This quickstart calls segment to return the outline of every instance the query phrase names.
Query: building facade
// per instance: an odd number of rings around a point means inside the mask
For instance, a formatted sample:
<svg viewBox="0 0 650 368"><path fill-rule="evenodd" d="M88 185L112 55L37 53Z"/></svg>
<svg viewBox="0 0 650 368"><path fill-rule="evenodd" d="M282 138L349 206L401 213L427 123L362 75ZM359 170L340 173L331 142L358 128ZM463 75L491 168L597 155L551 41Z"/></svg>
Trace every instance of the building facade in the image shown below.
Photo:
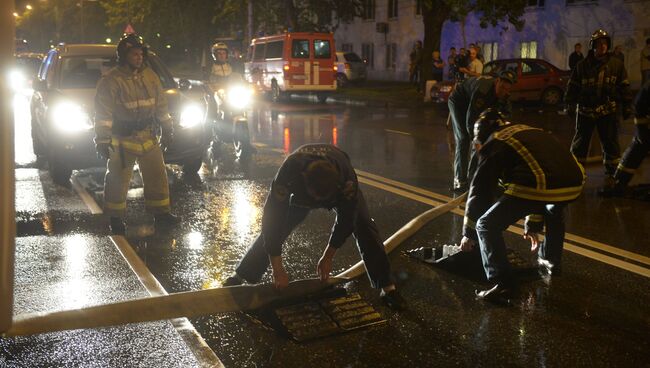
<svg viewBox="0 0 650 368"><path fill-rule="evenodd" d="M613 36L613 46L622 45L625 58L625 64L634 88L640 85L640 52L650 34L650 0L527 0L528 5L524 14L525 26L521 32L516 31L510 23L503 22L494 27L480 28L477 14L469 14L462 27L461 23L448 21L443 26L441 40L442 57L445 61L449 48L454 46L458 49L475 42L480 45L487 60L499 58L534 57L544 59L563 69L568 69L568 58L576 43L582 43L585 55L591 33L600 27L606 30ZM409 54L416 40L422 40L424 27L420 9L421 0L364 0L364 14L348 24L343 24L334 32L338 49L355 52L368 62L368 78L382 80L408 80ZM463 41L463 27L465 36Z"/></svg>

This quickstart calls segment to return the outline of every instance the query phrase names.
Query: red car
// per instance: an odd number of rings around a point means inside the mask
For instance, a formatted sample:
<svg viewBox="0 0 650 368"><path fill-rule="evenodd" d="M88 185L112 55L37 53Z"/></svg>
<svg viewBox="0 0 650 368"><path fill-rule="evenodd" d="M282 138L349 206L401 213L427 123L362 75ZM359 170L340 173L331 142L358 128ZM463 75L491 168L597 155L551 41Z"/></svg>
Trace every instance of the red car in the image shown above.
<svg viewBox="0 0 650 368"><path fill-rule="evenodd" d="M561 102L563 97L566 86L570 77L570 71L561 70L545 60L539 59L509 59L497 60L486 63L483 70L484 75L496 75L503 70L512 70L517 72L517 83L512 87L511 94L511 101L539 101L545 105L555 105ZM453 88L454 82L446 81L435 85L430 92L433 101L440 102L446 102Z"/></svg>

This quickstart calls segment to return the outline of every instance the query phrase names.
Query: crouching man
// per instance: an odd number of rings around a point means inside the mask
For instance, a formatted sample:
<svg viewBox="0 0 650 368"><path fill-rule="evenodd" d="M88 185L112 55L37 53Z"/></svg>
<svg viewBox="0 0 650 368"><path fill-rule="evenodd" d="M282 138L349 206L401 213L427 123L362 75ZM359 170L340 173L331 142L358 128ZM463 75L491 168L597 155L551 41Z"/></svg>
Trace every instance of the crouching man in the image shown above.
<svg viewBox="0 0 650 368"><path fill-rule="evenodd" d="M585 180L584 170L567 148L563 147L553 136L539 129L520 124L510 124L496 109L488 109L481 114L474 125L474 143L478 156L477 171L471 183L465 214L463 237L460 245L464 251L472 250L478 240L486 278L495 285L477 293L478 298L490 300L510 292L514 284L507 258L503 232L520 219L526 218L524 238L531 241L531 251L538 251L539 270L547 275L559 273L565 233L564 216L566 205L580 196ZM538 236L546 224L545 240L538 245ZM506 190L499 196L499 181Z"/></svg>
<svg viewBox="0 0 650 368"><path fill-rule="evenodd" d="M294 228L300 224L312 209L321 208L334 209L337 215L328 244L317 266L317 273L322 281L328 280L332 267L332 259L337 250L351 234L355 236L358 248L365 265L372 286L381 290L381 298L390 308L399 309L404 308L404 301L398 293L390 276L390 266L376 225L370 216L364 197L358 186L357 178L347 154L334 146L326 144L313 144L300 147L286 158L271 185L271 189L264 206L261 233L250 247L239 263L234 274L227 278L223 285L228 286L238 285L244 282L255 283L259 282L271 263L273 283L280 290L288 285L289 277L283 265L281 255L282 245Z"/></svg>

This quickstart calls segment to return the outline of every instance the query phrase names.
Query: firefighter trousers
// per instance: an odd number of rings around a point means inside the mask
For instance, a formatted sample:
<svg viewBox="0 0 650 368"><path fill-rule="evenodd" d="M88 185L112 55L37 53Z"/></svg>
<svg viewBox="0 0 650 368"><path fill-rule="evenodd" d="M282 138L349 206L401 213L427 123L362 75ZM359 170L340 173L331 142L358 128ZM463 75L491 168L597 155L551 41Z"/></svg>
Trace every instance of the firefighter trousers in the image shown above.
<svg viewBox="0 0 650 368"><path fill-rule="evenodd" d="M571 146L571 151L581 164L585 164L586 162L590 144L594 129L598 130L598 135L601 143L603 154L603 160L606 174L613 176L620 158L620 146L618 140L619 121L616 114L611 114L596 118L589 117L584 115L578 114L576 118L576 131Z"/></svg>
<svg viewBox="0 0 650 368"><path fill-rule="evenodd" d="M507 259L506 246L502 233L511 225L530 214L542 214L546 228L545 237L538 250L538 256L549 261L556 267L560 268L565 232L565 213L566 203L546 203L504 195L484 214L477 221L476 230L478 234L481 255L486 276L488 280L494 282L507 281L511 276L510 266Z"/></svg>
<svg viewBox="0 0 650 368"><path fill-rule="evenodd" d="M393 284L390 275L390 265L376 224L370 216L366 203L360 190L358 196L357 210L353 233L371 284L375 288L382 288ZM255 240L237 266L236 273L249 283L258 283L265 273L270 263L269 257L264 246L264 236L262 232ZM302 222L311 209L291 206L283 226L281 239L282 243L290 235L294 228Z"/></svg>
<svg viewBox="0 0 650 368"><path fill-rule="evenodd" d="M636 125L636 133L630 145L625 151L622 159L617 168L615 176L616 182L626 185L628 184L650 150L650 125L646 124Z"/></svg>
<svg viewBox="0 0 650 368"><path fill-rule="evenodd" d="M111 217L126 217L126 200L134 165L137 160L141 172L144 186L145 207L147 211L154 214L170 212L169 188L161 147L155 142L152 146L137 152L120 147L122 143L114 138L113 143L114 150L110 153L110 157L107 163L107 170L104 185L104 212Z"/></svg>

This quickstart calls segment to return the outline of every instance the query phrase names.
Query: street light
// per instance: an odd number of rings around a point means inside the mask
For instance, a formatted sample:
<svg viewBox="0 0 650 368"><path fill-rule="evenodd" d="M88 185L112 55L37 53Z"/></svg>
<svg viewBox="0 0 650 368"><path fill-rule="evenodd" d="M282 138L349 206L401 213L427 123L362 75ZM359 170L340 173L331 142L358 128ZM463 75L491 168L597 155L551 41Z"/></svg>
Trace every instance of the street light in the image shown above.
<svg viewBox="0 0 650 368"><path fill-rule="evenodd" d="M27 10L31 10L34 8L29 4L28 4L25 6Z"/></svg>

